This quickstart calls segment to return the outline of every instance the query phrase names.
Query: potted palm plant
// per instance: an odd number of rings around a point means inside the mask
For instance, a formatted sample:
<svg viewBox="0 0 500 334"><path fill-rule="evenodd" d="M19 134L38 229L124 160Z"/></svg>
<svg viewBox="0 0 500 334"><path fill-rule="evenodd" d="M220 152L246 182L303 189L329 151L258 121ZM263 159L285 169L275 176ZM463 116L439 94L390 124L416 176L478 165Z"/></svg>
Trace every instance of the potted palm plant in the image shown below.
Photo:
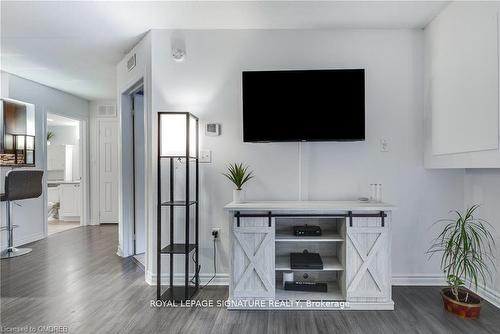
<svg viewBox="0 0 500 334"><path fill-rule="evenodd" d="M428 252L431 256L436 253L442 253L441 268L445 274L448 287L442 289L441 294L445 309L450 312L465 318L473 319L480 316L481 300L479 296L470 290L471 286L477 292L478 282L485 284L487 280L492 278L492 272L495 268L492 255L495 244L494 238L488 228L490 224L484 219L473 217L479 205L474 205L466 210L465 215L455 211L456 215L455 219L441 219L435 223L445 223L443 230L434 241ZM465 288L466 283L470 288Z"/></svg>
<svg viewBox="0 0 500 334"><path fill-rule="evenodd" d="M237 187L233 191L233 202L238 203L242 202L242 188L244 184L254 177L253 175L253 171L248 171L248 166L244 166L242 163L238 164L237 162L233 164L229 164L227 168L227 172L222 174L226 177Z"/></svg>
<svg viewBox="0 0 500 334"><path fill-rule="evenodd" d="M47 145L50 145L51 141L51 140L54 136L56 134L52 131L48 131L47 134Z"/></svg>

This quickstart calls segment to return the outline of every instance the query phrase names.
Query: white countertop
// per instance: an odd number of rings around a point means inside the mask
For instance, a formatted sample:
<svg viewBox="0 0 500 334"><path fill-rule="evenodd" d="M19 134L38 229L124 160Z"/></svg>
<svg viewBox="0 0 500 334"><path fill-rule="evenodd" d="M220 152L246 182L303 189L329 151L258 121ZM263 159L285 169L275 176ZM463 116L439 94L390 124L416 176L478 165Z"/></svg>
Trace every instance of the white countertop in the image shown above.
<svg viewBox="0 0 500 334"><path fill-rule="evenodd" d="M343 201L247 201L240 203L229 202L223 209L230 211L239 211L252 210L257 211L261 210L278 211L391 211L395 208L391 204L380 202Z"/></svg>

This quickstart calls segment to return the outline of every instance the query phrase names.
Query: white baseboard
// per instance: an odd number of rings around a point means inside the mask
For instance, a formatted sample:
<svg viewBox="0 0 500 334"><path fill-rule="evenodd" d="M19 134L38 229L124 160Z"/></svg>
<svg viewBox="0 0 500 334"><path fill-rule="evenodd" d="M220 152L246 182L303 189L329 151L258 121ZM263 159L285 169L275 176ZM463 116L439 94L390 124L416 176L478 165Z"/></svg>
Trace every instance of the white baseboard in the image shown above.
<svg viewBox="0 0 500 334"><path fill-rule="evenodd" d="M229 286L229 275L224 273L216 275L214 279L210 282L210 286ZM149 271L146 271L145 275L146 277L146 282L150 285L156 285L156 275ZM200 285L204 285L208 283L208 281L212 278L213 274L206 274L200 273ZM183 285L184 283L184 274L174 274L174 284ZM169 275L162 275L161 278L162 285L169 285Z"/></svg>
<svg viewBox="0 0 500 334"><path fill-rule="evenodd" d="M36 241L46 238L43 232L38 232L40 233L37 233L26 236L19 238L14 237L14 246L16 247L20 246Z"/></svg>
<svg viewBox="0 0 500 334"><path fill-rule="evenodd" d="M392 285L397 286L446 286L447 284L443 276L439 274L429 275L421 274L413 275L396 275L392 276ZM478 287L478 295L500 309L500 293L492 289L488 288ZM210 284L216 286L225 286L229 285L229 274L225 273L220 273L214 278ZM156 285L156 276L147 270L145 274L146 278L146 282L150 285ZM213 275L211 274L200 274L200 284L203 285L207 283ZM181 274L174 274L174 284L178 284L180 285L184 283L184 276ZM161 280L163 285L168 285L169 279L169 275L162 275Z"/></svg>
<svg viewBox="0 0 500 334"><path fill-rule="evenodd" d="M392 285L397 286L442 286L447 284L442 274L423 274L401 275L392 275Z"/></svg>
<svg viewBox="0 0 500 334"><path fill-rule="evenodd" d="M482 298L489 302L495 306L500 309L500 293L488 287L482 287L478 285L476 293Z"/></svg>
<svg viewBox="0 0 500 334"><path fill-rule="evenodd" d="M392 275L392 285L395 286L446 286L447 283L442 275L425 275L422 274L418 275ZM482 298L499 308L500 308L500 292L494 290L488 287L484 287L478 286L477 290L477 294Z"/></svg>

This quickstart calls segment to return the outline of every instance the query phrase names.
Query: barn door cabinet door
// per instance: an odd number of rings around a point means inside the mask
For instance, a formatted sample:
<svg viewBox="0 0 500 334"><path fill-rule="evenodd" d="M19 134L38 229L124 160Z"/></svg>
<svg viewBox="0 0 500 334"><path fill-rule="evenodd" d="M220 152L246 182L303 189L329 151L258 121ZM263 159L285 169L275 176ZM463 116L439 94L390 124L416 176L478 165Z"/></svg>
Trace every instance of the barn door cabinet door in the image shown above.
<svg viewBox="0 0 500 334"><path fill-rule="evenodd" d="M233 298L268 298L273 298L275 294L275 273L274 269L275 265L274 219L271 220L271 226L269 226L269 219L258 217L240 217L240 227L237 226L237 220L234 218L233 227L232 242L233 244L231 286L232 290L231 293Z"/></svg>
<svg viewBox="0 0 500 334"><path fill-rule="evenodd" d="M346 271L346 288L347 300L353 302L389 302L391 299L390 237L390 215L384 219L384 227L380 217L352 217L352 227L347 220Z"/></svg>

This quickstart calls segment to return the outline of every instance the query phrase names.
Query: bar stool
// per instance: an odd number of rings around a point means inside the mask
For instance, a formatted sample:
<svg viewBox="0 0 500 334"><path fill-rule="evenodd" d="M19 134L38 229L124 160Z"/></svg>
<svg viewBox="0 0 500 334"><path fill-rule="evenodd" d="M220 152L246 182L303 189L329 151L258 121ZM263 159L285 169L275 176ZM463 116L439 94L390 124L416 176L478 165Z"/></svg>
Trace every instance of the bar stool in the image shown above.
<svg viewBox="0 0 500 334"><path fill-rule="evenodd" d="M5 193L0 194L0 201L6 201L7 219L7 225L0 228L0 231L8 231L8 248L0 253L0 259L10 258L26 254L33 250L29 248L15 248L13 245L13 230L20 225L12 225L11 221L12 201L36 198L42 194L42 184L43 170L12 170L7 173L5 179Z"/></svg>

